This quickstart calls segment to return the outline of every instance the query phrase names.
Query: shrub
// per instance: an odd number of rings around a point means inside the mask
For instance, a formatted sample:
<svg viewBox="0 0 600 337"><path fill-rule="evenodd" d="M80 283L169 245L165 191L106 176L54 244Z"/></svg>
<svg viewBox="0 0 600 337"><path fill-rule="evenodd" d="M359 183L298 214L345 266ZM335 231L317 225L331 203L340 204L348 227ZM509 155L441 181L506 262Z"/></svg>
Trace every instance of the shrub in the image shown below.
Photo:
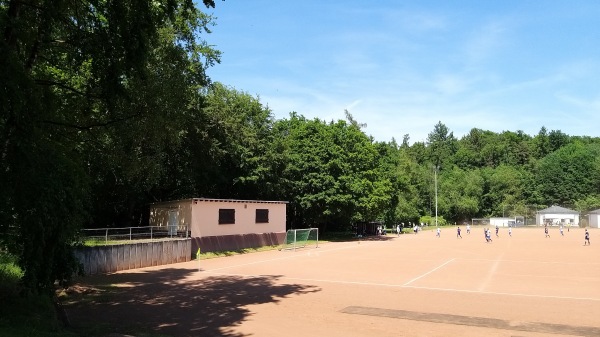
<svg viewBox="0 0 600 337"><path fill-rule="evenodd" d="M434 217L427 215L428 216L423 216L419 218L420 223L424 223L429 225L431 226L435 226L435 217ZM448 225L447 221L441 216L438 216L437 221L438 225L440 226L444 226Z"/></svg>
<svg viewBox="0 0 600 337"><path fill-rule="evenodd" d="M19 283L24 274L20 267L17 265L17 261L15 257L1 250L0 251L0 298L4 298L8 296L16 295L18 293L18 289Z"/></svg>

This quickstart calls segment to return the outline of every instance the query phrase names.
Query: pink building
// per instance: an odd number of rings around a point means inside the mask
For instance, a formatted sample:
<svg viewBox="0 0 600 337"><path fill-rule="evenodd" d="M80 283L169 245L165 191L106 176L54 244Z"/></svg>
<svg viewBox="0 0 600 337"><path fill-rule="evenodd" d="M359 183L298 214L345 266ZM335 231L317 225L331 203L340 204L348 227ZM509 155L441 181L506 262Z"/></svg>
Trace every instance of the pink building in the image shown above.
<svg viewBox="0 0 600 337"><path fill-rule="evenodd" d="M165 226L169 230L188 230L192 239L192 252L195 253L199 246L203 252L233 250L281 244L285 238L286 228L286 201L242 200L199 198L187 199L154 203L150 205L150 226Z"/></svg>

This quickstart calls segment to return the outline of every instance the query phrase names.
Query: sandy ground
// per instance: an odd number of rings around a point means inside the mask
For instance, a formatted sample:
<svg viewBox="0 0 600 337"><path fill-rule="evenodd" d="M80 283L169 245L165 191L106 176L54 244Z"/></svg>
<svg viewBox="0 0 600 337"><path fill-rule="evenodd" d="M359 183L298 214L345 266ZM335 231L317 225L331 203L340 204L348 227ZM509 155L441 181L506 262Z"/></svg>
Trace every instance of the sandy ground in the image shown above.
<svg viewBox="0 0 600 337"><path fill-rule="evenodd" d="M502 336L525 337L554 336L600 336L600 240L600 230L590 229L592 245L584 246L584 229L572 229L563 236L553 226L547 239L542 228L517 228L509 238L506 227L500 229L499 237L492 236L493 242L486 244L482 228L474 228L468 235L463 227L462 239L456 237L456 228L444 228L439 239L432 231L360 241L321 244L319 248L293 251L271 251L133 270L81 279L71 290L71 301L64 304L72 326L80 327L103 326L116 333L159 336L345 336Z"/></svg>

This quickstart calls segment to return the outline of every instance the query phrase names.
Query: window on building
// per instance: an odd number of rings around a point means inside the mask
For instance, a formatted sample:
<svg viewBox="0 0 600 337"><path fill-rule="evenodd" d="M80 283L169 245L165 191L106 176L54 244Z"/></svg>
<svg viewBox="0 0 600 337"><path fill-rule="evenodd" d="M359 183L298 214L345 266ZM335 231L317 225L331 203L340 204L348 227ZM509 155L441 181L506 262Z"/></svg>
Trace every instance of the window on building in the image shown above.
<svg viewBox="0 0 600 337"><path fill-rule="evenodd" d="M219 209L219 224L235 224L235 209Z"/></svg>
<svg viewBox="0 0 600 337"><path fill-rule="evenodd" d="M269 210L267 209L256 209L256 223L268 223L269 221Z"/></svg>

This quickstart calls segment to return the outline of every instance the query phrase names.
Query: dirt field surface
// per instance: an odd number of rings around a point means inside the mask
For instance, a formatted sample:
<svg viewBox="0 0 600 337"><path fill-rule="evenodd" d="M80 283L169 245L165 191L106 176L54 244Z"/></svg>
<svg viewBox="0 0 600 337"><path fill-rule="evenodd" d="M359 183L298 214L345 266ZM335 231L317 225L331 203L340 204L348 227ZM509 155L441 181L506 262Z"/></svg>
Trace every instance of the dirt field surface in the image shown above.
<svg viewBox="0 0 600 337"><path fill-rule="evenodd" d="M456 237L456 228L444 228L439 239L433 231L376 238L369 240L321 244L319 248L293 251L269 251L141 269L82 279L71 289L73 301L65 304L69 320L75 327L101 325L115 333L157 336L287 336L380 336L500 336L523 337L559 336L600 336L600 230L590 229L591 246L584 246L584 229L572 228L561 236L557 227L551 227L549 239L545 237L543 228L516 228L510 238L506 228L501 228L497 238L492 230L492 243L485 243L483 228L473 228L469 235L463 227L462 239Z"/></svg>

